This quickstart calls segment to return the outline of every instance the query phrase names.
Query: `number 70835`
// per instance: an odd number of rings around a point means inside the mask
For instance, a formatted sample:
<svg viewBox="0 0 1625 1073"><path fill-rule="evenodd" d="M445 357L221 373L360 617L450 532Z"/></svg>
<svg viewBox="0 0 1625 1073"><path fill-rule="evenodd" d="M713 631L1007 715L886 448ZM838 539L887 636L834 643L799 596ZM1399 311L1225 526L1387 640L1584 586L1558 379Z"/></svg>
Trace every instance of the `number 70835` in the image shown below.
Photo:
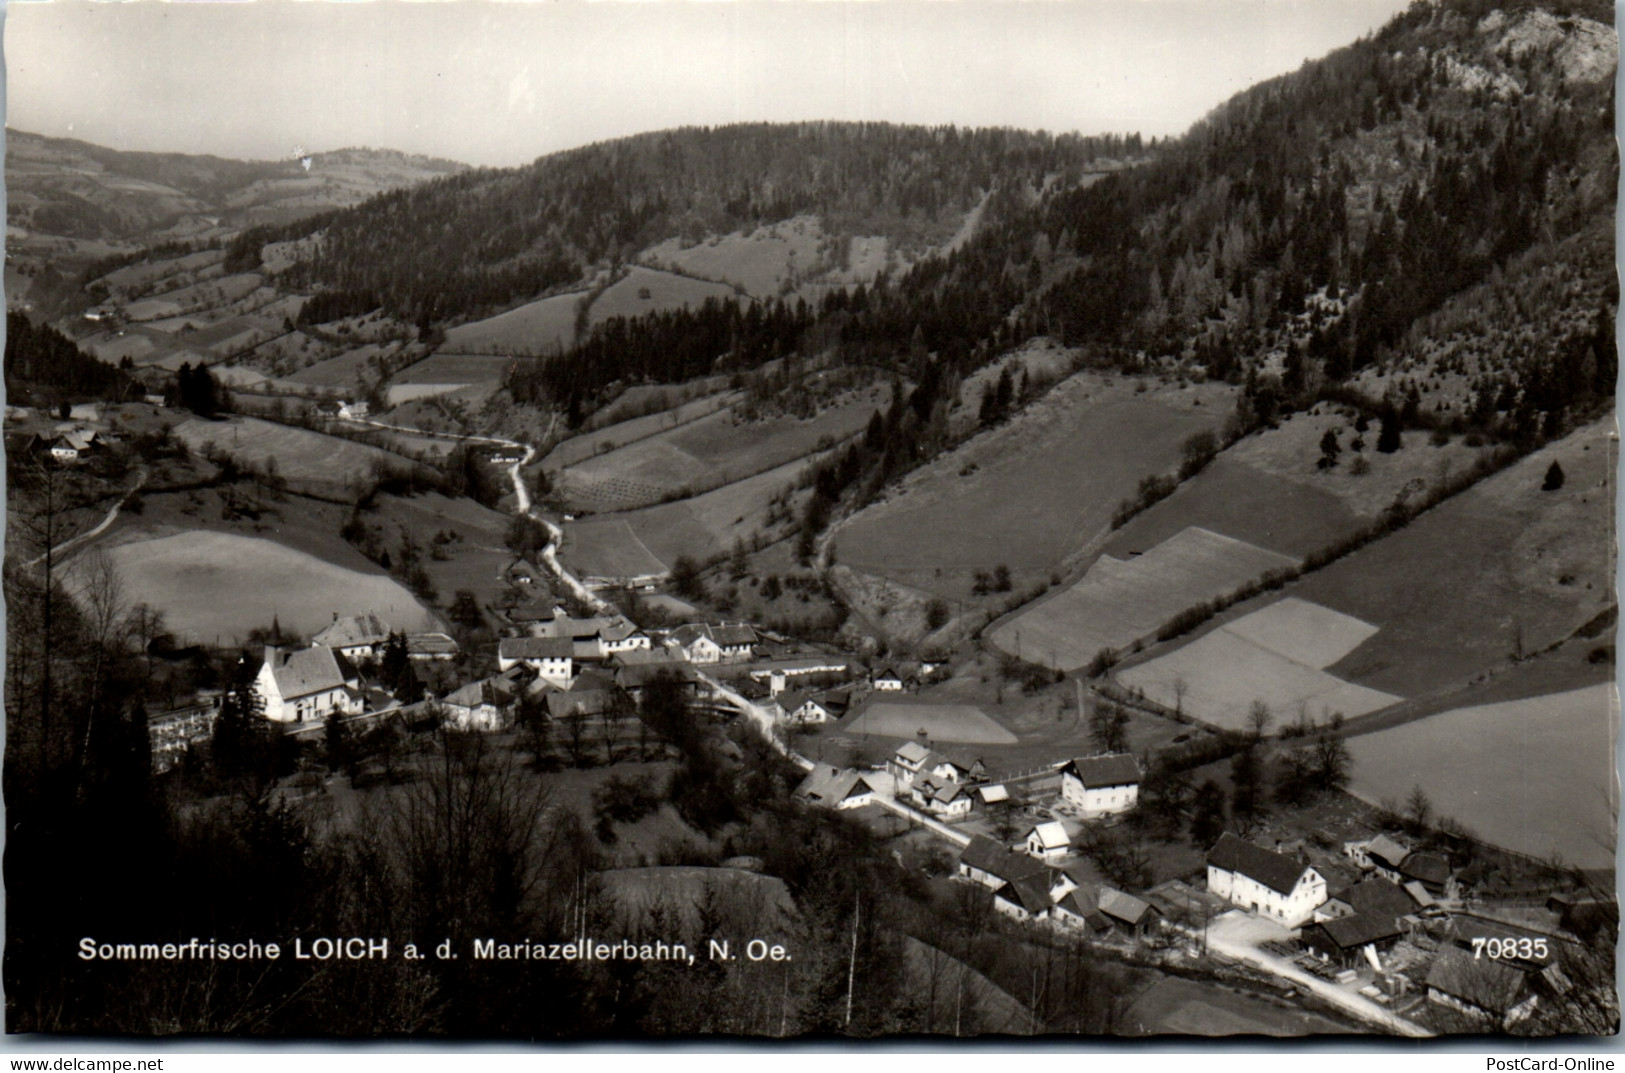
<svg viewBox="0 0 1625 1073"><path fill-rule="evenodd" d="M1548 941L1543 938L1518 938L1476 937L1471 940L1474 959L1487 957L1491 959L1546 959L1549 955Z"/></svg>

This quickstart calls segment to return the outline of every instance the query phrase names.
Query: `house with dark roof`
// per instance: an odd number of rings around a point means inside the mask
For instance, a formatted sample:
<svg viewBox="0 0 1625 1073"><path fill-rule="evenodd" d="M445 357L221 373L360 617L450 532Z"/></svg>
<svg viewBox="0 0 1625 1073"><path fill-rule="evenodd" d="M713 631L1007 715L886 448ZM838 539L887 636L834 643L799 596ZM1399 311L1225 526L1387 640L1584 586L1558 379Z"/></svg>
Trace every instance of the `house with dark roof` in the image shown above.
<svg viewBox="0 0 1625 1073"><path fill-rule="evenodd" d="M968 788L963 784L930 775L913 780L909 790L911 802L917 807L941 819L961 819L969 815L972 807L972 798Z"/></svg>
<svg viewBox="0 0 1625 1073"><path fill-rule="evenodd" d="M263 703L262 713L266 719L281 723L300 723L325 720L328 714L353 715L362 713L363 703L359 680L330 647L314 644L304 649L289 649L267 645L253 687Z"/></svg>
<svg viewBox="0 0 1625 1073"><path fill-rule="evenodd" d="M856 809L872 803L875 799L875 789L863 775L854 770L837 768L830 765L818 764L811 770L793 792L795 798L814 806L839 810Z"/></svg>
<svg viewBox="0 0 1625 1073"><path fill-rule="evenodd" d="M1413 914L1421 907L1411 893L1402 887L1376 876L1370 876L1345 889L1340 896L1350 906L1354 913L1401 917Z"/></svg>
<svg viewBox="0 0 1625 1073"><path fill-rule="evenodd" d="M930 774L962 783L978 783L986 780L986 767L981 758L958 753L952 754L934 750L922 766Z"/></svg>
<svg viewBox="0 0 1625 1073"><path fill-rule="evenodd" d="M513 708L518 698L519 689L509 677L495 676L465 684L442 698L441 704L444 714L444 725L458 729L491 732L500 731L511 725Z"/></svg>
<svg viewBox="0 0 1625 1073"><path fill-rule="evenodd" d="M1323 958L1346 968L1353 967L1360 961L1388 951L1404 936L1405 930L1396 917L1378 912L1364 912L1309 924L1302 929L1301 937L1305 945Z"/></svg>
<svg viewBox="0 0 1625 1073"><path fill-rule="evenodd" d="M1024 875L1013 878L995 890L992 904L996 910L1014 919L1021 921L1048 918L1052 903L1049 894L1049 886L1044 875Z"/></svg>
<svg viewBox="0 0 1625 1073"><path fill-rule="evenodd" d="M661 678L674 678L685 696L696 697L704 691L705 684L694 667L685 661L678 660L670 662L635 663L620 667L615 673L615 683L635 700L641 698L645 689L654 681Z"/></svg>
<svg viewBox="0 0 1625 1073"><path fill-rule="evenodd" d="M1399 866L1400 882L1419 882L1428 893L1435 896L1445 896L1453 875L1448 859L1442 855L1434 853L1414 852L1404 857Z"/></svg>
<svg viewBox="0 0 1625 1073"><path fill-rule="evenodd" d="M1097 816L1129 811L1136 806L1141 773L1138 761L1131 753L1118 753L1069 760L1061 769L1061 788L1063 801L1084 816Z"/></svg>
<svg viewBox="0 0 1625 1073"><path fill-rule="evenodd" d="M667 646L679 649L689 661L695 664L748 661L752 658L754 645L758 643L756 631L749 624L690 624L678 628L668 635L665 642Z"/></svg>
<svg viewBox="0 0 1625 1073"><path fill-rule="evenodd" d="M1096 896L1096 905L1099 912L1107 921L1109 927L1142 942L1158 927L1162 919L1162 913L1156 906L1144 899L1109 886L1101 886Z"/></svg>
<svg viewBox="0 0 1625 1073"><path fill-rule="evenodd" d="M574 660L574 644L569 638L516 637L500 639L498 657L498 670L505 671L522 664L535 671L539 678L561 688L568 685L572 677Z"/></svg>
<svg viewBox="0 0 1625 1073"><path fill-rule="evenodd" d="M1426 978L1427 996L1430 1002L1463 1014L1473 1022L1488 1027L1503 1029L1531 1015L1538 1003L1538 996L1532 987L1531 975L1498 960L1474 956L1459 950L1446 948L1433 962Z"/></svg>
<svg viewBox="0 0 1625 1073"><path fill-rule="evenodd" d="M1327 900L1327 883L1318 871L1303 860L1266 849L1226 832L1209 852L1206 857L1208 890L1238 906L1248 909L1286 928L1297 928L1311 919L1316 908Z"/></svg>
<svg viewBox="0 0 1625 1073"><path fill-rule="evenodd" d="M1375 870L1384 878L1396 883L1400 881L1399 865L1411 850L1384 832L1370 838L1349 841L1344 843L1344 853L1363 870Z"/></svg>
<svg viewBox="0 0 1625 1073"><path fill-rule="evenodd" d="M920 680L912 675L904 675L888 667L878 673L869 681L869 685L878 693L914 693L920 689Z"/></svg>
<svg viewBox="0 0 1625 1073"><path fill-rule="evenodd" d="M827 722L831 717L830 711L814 696L798 690L783 690L771 699L778 708L782 718L790 722L811 724Z"/></svg>
<svg viewBox="0 0 1625 1073"><path fill-rule="evenodd" d="M1091 935L1104 934L1112 928L1112 921L1101 912L1099 906L1100 887L1091 883L1068 890L1055 899L1050 912L1050 921L1066 930Z"/></svg>

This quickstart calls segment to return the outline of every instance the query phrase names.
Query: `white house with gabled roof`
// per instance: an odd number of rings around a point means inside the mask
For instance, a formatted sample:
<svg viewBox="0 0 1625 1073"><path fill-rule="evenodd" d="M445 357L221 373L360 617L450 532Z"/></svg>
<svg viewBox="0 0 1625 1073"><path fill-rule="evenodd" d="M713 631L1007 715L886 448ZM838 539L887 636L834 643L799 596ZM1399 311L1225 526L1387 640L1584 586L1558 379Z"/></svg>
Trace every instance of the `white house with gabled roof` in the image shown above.
<svg viewBox="0 0 1625 1073"><path fill-rule="evenodd" d="M341 715L361 714L363 707L358 681L347 676L332 648L314 644L304 649L288 649L266 645L263 662L252 686L263 704L262 713L266 719L280 723L320 722L334 711Z"/></svg>
<svg viewBox="0 0 1625 1073"><path fill-rule="evenodd" d="M1207 885L1209 891L1286 928L1295 929L1312 919L1316 909L1328 900L1326 880L1315 868L1298 858L1266 849L1226 832L1207 854Z"/></svg>
<svg viewBox="0 0 1625 1073"><path fill-rule="evenodd" d="M1062 800L1085 816L1098 816L1130 811L1136 806L1141 775L1139 764L1131 753L1118 753L1070 760L1061 769Z"/></svg>

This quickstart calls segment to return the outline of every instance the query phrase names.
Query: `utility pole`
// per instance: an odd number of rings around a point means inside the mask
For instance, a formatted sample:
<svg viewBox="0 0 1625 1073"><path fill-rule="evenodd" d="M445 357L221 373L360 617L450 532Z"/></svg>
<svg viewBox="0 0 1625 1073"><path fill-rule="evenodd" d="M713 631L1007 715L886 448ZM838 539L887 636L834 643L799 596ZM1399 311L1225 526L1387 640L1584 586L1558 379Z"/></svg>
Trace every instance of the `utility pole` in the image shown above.
<svg viewBox="0 0 1625 1073"><path fill-rule="evenodd" d="M855 965L858 937L858 926L861 907L859 896L854 894L854 918L853 922L851 952L849 959L849 968L848 989L843 1027L849 1027L851 1022L855 979Z"/></svg>

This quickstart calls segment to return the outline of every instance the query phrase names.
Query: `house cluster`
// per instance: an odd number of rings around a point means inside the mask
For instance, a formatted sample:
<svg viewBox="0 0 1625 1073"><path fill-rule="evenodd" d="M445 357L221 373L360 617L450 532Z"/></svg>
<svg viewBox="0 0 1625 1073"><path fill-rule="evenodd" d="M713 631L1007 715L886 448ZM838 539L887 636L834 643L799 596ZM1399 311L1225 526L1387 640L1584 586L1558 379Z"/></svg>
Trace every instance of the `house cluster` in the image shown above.
<svg viewBox="0 0 1625 1073"><path fill-rule="evenodd" d="M78 421L59 422L48 430L10 434L6 438L6 450L17 455L41 455L61 464L72 464L85 461L115 439L108 434Z"/></svg>
<svg viewBox="0 0 1625 1073"><path fill-rule="evenodd" d="M1092 879L1081 865L1059 867L1033 854L1013 851L988 838L976 835L962 852L956 873L958 878L991 889L994 909L1012 920L1047 924L1090 939L1120 938L1142 941L1159 929L1166 915L1154 902Z"/></svg>
<svg viewBox="0 0 1625 1073"><path fill-rule="evenodd" d="M1559 898L1548 904L1553 930L1520 925L1464 909L1461 902L1462 882L1446 854L1413 849L1389 833L1344 841L1341 857L1315 865L1301 847L1268 849L1226 832L1206 857L1208 891L1291 932L1291 940L1271 947L1317 975L1350 985L1367 980L1360 993L1385 1004L1424 994L1428 1003L1506 1027L1530 1015L1543 999L1560 1002L1572 985L1557 963L1562 947L1571 940Z"/></svg>

